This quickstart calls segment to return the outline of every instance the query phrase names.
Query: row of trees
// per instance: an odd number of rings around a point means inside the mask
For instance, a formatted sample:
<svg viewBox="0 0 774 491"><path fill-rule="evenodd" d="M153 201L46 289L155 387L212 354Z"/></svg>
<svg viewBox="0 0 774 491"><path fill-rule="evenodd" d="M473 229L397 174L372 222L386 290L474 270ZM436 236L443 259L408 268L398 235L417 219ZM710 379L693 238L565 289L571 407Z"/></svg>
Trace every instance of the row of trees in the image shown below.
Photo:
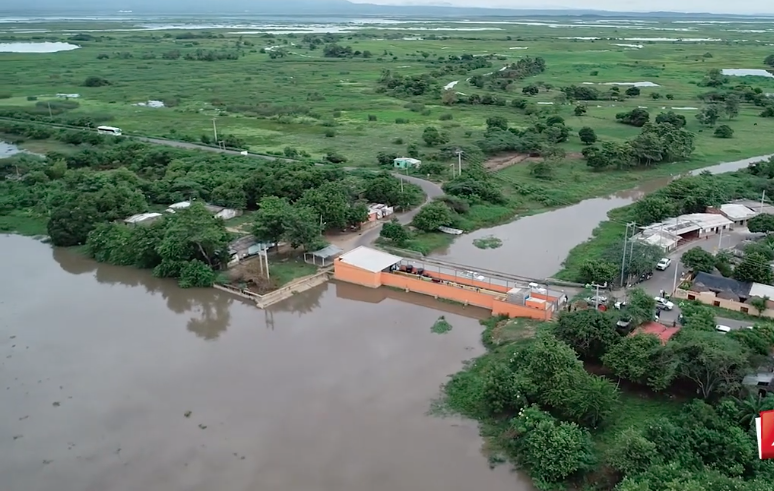
<svg viewBox="0 0 774 491"><path fill-rule="evenodd" d="M629 141L620 143L607 141L598 146L592 146L585 148L582 152L588 166L595 170L600 170L611 168L620 170L638 166L651 166L658 163L680 161L688 159L694 150L694 134L681 127L677 127L668 122L658 123L650 123L644 122L640 135Z"/></svg>
<svg viewBox="0 0 774 491"><path fill-rule="evenodd" d="M665 345L654 335L640 334L627 336L628 330L617 329L616 321L624 316L653 315L653 299L637 289L631 295L627 312L587 310L563 313L555 323L539 329L536 337L503 343L496 333L503 328L501 319L492 319L483 339L490 351L464 371L456 374L444 389L451 408L482 421L501 447L531 475L538 489L560 489L568 482L577 487L631 491L730 489L748 491L767 490L774 475L774 464L756 459L756 442L753 421L760 409L774 408L774 397L746 399L739 391L742 376L774 346L774 329L767 327L738 331L725 336L714 333L714 316L706 307L689 306L686 310L685 327ZM666 393L685 400L687 394L699 394L696 400L687 399L683 411L673 418L652 417L634 426L617 426L612 436L610 425L629 402L619 395L630 387L640 396L645 391ZM597 366L594 376L584 369L584 363ZM604 442L597 440L603 430L606 435Z"/></svg>

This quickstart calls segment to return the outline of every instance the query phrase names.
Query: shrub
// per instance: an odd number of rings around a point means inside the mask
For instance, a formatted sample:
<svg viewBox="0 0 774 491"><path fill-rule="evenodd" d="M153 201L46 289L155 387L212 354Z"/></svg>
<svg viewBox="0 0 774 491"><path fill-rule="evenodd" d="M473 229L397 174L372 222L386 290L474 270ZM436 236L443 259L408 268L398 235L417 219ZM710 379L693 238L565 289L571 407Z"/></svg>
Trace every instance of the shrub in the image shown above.
<svg viewBox="0 0 774 491"><path fill-rule="evenodd" d="M325 137L330 138L332 138L336 136L336 134L335 130L331 129L329 129L325 131Z"/></svg>
<svg viewBox="0 0 774 491"><path fill-rule="evenodd" d="M83 85L86 87L97 87L106 86L112 84L108 80L98 76L88 76L84 81Z"/></svg>
<svg viewBox="0 0 774 491"><path fill-rule="evenodd" d="M409 120L404 118L396 118L395 120L395 124L408 124L409 122Z"/></svg>
<svg viewBox="0 0 774 491"><path fill-rule="evenodd" d="M440 121L448 121L453 120L453 114L449 113L447 113L440 115L439 118Z"/></svg>
<svg viewBox="0 0 774 491"><path fill-rule="evenodd" d="M376 115L368 115L368 121L377 121L377 119L378 119Z"/></svg>
<svg viewBox="0 0 774 491"><path fill-rule="evenodd" d="M732 138L734 130L727 125L722 125L717 127L713 135L718 138Z"/></svg>
<svg viewBox="0 0 774 491"><path fill-rule="evenodd" d="M36 101L37 99L37 97L35 96L27 96L27 101Z"/></svg>

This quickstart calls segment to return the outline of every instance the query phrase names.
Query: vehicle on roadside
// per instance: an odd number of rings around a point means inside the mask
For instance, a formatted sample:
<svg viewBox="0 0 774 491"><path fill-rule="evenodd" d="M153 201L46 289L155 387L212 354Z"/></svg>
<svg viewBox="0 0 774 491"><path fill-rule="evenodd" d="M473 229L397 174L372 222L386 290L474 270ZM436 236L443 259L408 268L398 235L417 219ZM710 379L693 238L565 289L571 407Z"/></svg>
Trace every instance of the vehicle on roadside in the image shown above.
<svg viewBox="0 0 774 491"><path fill-rule="evenodd" d="M123 131L119 128L110 126L98 126L96 131L100 134L106 134L110 135L121 136Z"/></svg>
<svg viewBox="0 0 774 491"><path fill-rule="evenodd" d="M662 297L654 297L656 304L657 309L670 311L674 308L674 304L670 301Z"/></svg>
<svg viewBox="0 0 774 491"><path fill-rule="evenodd" d="M620 310L626 307L626 302L622 301L618 301L614 303L614 308Z"/></svg>
<svg viewBox="0 0 774 491"><path fill-rule="evenodd" d="M715 330L716 328L716 331L724 334L730 332L731 332L732 329L730 327L722 325L716 325Z"/></svg>
<svg viewBox="0 0 774 491"><path fill-rule="evenodd" d="M671 265L672 261L670 258L663 257L658 263L657 262L656 269L660 271L664 271Z"/></svg>
<svg viewBox="0 0 774 491"><path fill-rule="evenodd" d="M588 297L584 300L590 304L597 304L602 305L607 303L608 302L608 298L604 296L600 295L596 295Z"/></svg>
<svg viewBox="0 0 774 491"><path fill-rule="evenodd" d="M463 272L458 272L459 276L479 281L483 281L486 280L486 277L474 271L467 271Z"/></svg>

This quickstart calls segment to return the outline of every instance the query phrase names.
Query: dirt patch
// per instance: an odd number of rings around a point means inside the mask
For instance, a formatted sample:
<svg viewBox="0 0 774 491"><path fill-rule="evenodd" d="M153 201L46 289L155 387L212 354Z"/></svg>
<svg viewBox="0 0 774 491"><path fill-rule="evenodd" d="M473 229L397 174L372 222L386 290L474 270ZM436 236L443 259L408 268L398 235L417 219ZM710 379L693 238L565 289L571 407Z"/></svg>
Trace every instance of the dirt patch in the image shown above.
<svg viewBox="0 0 774 491"><path fill-rule="evenodd" d="M538 156L530 156L530 154L520 153L508 153L493 157L484 162L484 166L488 171L493 172L499 171L514 165L521 164L527 164L533 162L539 162L543 160L543 158ZM565 160L578 160L584 158L581 152L570 152L565 155Z"/></svg>

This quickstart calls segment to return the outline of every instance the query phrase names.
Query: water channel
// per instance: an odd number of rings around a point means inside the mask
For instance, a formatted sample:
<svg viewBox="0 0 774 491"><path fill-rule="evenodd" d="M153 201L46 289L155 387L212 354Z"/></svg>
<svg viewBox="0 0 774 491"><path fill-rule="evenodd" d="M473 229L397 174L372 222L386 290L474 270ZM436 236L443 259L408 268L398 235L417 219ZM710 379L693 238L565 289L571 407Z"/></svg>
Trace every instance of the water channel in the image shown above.
<svg viewBox="0 0 774 491"><path fill-rule="evenodd" d="M0 413L0 473L8 491L215 491L364 491L422 490L427 491L531 491L526 480L503 465L491 470L481 452L482 441L474 422L426 415L441 384L467 360L481 354L479 318L487 312L439 303L420 296L332 283L301 294L265 312L216 290L181 290L172 281L156 279L147 272L95 263L68 250L55 249L34 239L0 235L4 277L0 289L0 385L4 392ZM455 328L444 335L430 333L430 326L442 313Z"/></svg>
<svg viewBox="0 0 774 491"><path fill-rule="evenodd" d="M628 205L666 185L674 178L666 177L647 181L632 189L621 191L605 197L588 199L574 205L548 212L522 218L500 226L480 230L460 237L448 248L432 255L455 263L539 279L547 278L559 271L562 263L573 247L591 238L594 229L607 218L607 212ZM771 157L768 155L724 163L692 171L693 175L706 171L713 173L731 172L747 167L752 163ZM502 240L503 245L496 249L479 249L473 245L473 240L493 235Z"/></svg>

